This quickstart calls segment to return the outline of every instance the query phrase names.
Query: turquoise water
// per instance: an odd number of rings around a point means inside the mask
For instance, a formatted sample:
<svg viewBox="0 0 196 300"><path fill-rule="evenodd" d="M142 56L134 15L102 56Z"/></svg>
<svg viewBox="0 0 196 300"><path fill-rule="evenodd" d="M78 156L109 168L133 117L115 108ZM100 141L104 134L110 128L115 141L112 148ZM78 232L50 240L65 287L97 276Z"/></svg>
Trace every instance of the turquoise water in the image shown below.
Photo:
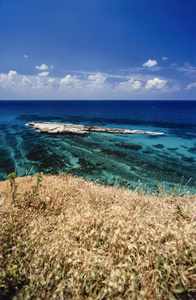
<svg viewBox="0 0 196 300"><path fill-rule="evenodd" d="M157 191L157 181L167 190L173 190L176 184L182 193L185 189L195 193L196 180L196 101L0 101L0 180L6 179L7 175L16 170L18 176L23 176L28 173L32 175L38 172L57 174L61 172L65 172L101 183L114 184L144 191ZM149 131L164 132L164 136L139 135L124 135L100 133L91 133L85 137L70 135L52 135L43 134L26 125L30 121L44 121L103 126L114 128L136 129Z"/></svg>

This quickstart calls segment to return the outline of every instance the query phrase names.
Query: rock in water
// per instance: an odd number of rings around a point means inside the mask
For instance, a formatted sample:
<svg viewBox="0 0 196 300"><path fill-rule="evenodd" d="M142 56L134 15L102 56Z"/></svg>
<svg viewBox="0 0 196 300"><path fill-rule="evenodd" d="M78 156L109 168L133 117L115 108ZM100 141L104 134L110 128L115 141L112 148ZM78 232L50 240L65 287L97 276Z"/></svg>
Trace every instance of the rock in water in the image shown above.
<svg viewBox="0 0 196 300"><path fill-rule="evenodd" d="M31 122L27 125L34 127L34 128L39 130L42 132L50 134L67 134L84 135L91 132L101 132L119 134L141 134L160 135L164 135L164 133L158 132L153 132L137 130L120 129L116 128L111 128L94 126L90 126L78 125L62 123L44 122Z"/></svg>

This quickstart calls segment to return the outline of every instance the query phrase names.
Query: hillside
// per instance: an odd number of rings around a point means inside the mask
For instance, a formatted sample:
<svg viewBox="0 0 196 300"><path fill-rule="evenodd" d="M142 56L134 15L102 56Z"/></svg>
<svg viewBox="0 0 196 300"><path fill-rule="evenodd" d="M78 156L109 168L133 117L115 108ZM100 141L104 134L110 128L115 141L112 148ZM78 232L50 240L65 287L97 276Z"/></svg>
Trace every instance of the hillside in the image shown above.
<svg viewBox="0 0 196 300"><path fill-rule="evenodd" d="M33 177L28 176L15 179L13 175L6 181L0 183L0 299L11 299L15 295L17 299L168 299L195 299L196 295L196 195L180 195L175 191L169 196L159 186L159 194L145 195L125 189L97 184L63 174L56 176L39 174Z"/></svg>

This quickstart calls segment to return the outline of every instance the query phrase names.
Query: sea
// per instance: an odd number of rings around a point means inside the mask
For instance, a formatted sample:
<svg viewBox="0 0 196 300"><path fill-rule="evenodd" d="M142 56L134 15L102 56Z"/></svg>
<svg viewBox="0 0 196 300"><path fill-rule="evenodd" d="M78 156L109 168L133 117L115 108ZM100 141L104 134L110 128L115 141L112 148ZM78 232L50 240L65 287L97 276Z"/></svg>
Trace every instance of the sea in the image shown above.
<svg viewBox="0 0 196 300"><path fill-rule="evenodd" d="M156 193L160 188L167 193L177 192L181 195L185 193L195 193L196 187L196 101L83 101L0 101L0 181L5 180L10 173L16 172L18 176L33 175L40 171L46 174L52 174L67 173L99 183L127 188L144 193ZM93 132L84 136L68 135L53 135L41 133L28 126L28 122L41 122L52 122L78 124L135 130L140 130L165 133L164 135L148 134L114 134Z"/></svg>

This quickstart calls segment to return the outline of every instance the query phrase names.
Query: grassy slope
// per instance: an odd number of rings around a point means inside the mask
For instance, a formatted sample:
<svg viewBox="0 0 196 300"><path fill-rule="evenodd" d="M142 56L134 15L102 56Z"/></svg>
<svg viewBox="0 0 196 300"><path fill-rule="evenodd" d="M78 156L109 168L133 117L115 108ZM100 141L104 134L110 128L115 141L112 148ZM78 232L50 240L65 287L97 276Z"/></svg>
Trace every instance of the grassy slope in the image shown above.
<svg viewBox="0 0 196 300"><path fill-rule="evenodd" d="M36 186L36 177L17 178L16 207L13 206L9 181L0 182L0 242L0 298L4 299L10 295L16 295L16 299L65 299L69 298L80 299L195 299L196 289L196 196L142 195L131 191L96 184L66 175L52 176L43 175L42 185L37 195L31 186Z"/></svg>

